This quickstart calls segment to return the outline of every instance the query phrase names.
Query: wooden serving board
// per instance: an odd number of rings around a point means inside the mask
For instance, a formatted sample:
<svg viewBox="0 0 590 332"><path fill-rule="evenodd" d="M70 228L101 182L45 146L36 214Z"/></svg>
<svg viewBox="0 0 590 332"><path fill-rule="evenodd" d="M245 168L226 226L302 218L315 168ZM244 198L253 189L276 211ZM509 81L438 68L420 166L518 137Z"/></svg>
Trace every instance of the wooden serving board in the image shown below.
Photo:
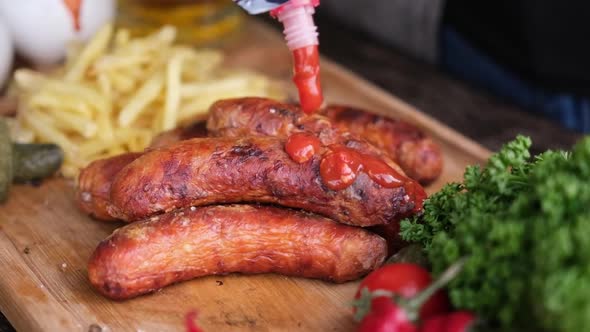
<svg viewBox="0 0 590 332"><path fill-rule="evenodd" d="M183 331L185 313L196 308L199 312L199 324L207 331L348 331L354 328L349 305L358 283L354 282L338 285L317 281L271 275L246 276L238 275L206 277L168 287L154 294L123 302L114 302L98 295L87 282L86 262L97 244L121 224L107 224L92 220L78 211L74 203L72 182L60 178L44 182L40 187L14 186L9 201L0 208L0 309L18 331ZM444 175L427 190L433 193L446 182L460 180L465 166L483 161L490 154L487 150L328 60L323 58L322 78L328 102L342 103L366 108L377 113L405 119L420 126L442 145L445 158ZM290 79L290 56L277 32L269 27L256 22L248 22L241 37L227 46L230 63L242 65L262 71L286 82Z"/></svg>

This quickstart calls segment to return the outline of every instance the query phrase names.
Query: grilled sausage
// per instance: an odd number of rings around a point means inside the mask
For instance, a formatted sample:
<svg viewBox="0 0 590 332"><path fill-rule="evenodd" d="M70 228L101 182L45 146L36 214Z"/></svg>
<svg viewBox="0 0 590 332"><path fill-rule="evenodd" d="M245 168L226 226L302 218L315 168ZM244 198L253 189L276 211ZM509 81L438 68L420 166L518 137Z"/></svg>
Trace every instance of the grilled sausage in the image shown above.
<svg viewBox="0 0 590 332"><path fill-rule="evenodd" d="M298 106L287 104L270 99L250 97L246 98L229 99L218 101L211 106L207 123L207 129L210 136L224 137L267 136L287 138L293 133L302 132L311 133L318 137L321 143L327 146L335 144L341 144L362 152L376 156L385 161L389 166L405 176L404 171L382 150L355 135L338 130L326 117L317 114L305 115Z"/></svg>
<svg viewBox="0 0 590 332"><path fill-rule="evenodd" d="M263 98L238 98L219 101L212 105L207 123L207 128L211 135L231 137L250 135L280 136L285 137L295 132L304 131L311 132L317 135L325 145L337 143L344 137L359 137L372 144L364 144L360 149L369 150L374 154L381 155L384 151L410 177L422 183L429 183L438 177L442 170L442 155L438 146L417 128L407 123L375 115L356 109L339 106L333 106L321 111L320 114L305 115L298 106Z"/></svg>
<svg viewBox="0 0 590 332"><path fill-rule="evenodd" d="M124 168L116 175L111 190L110 214L126 221L133 221L145 218L154 214L188 206L221 203L254 202L273 203L288 207L300 208L326 216L343 223L360 226L366 226L391 223L421 210L423 201L426 195L422 187L413 180L400 176L403 186L395 188L386 188L376 184L366 173L361 173L348 188L336 191L328 189L324 184L320 172L320 162L326 150L325 146L310 160L302 164L294 162L284 150L284 140L274 137L260 137L237 138L200 138L182 141L174 145L148 152Z"/></svg>
<svg viewBox="0 0 590 332"><path fill-rule="evenodd" d="M265 206L234 205L191 208L169 213L131 224L117 230L108 238L101 242L91 257L88 266L88 274L91 284L101 293L110 298L121 300L151 292L171 284L203 276L233 273L255 274L271 273L341 282L358 279L382 264L387 250L385 240L363 229L339 224L328 219L304 212Z"/></svg>
<svg viewBox="0 0 590 332"><path fill-rule="evenodd" d="M77 200L79 207L83 212L88 214L97 219L107 221L113 221L117 219L110 215L106 208L109 204L110 200L110 190L113 179L118 172L134 160L144 153L126 153L117 156L95 161L90 164L81 171L78 179ZM162 133L153 139L149 149L153 149L169 145L185 139L207 136L206 121L198 121L191 125Z"/></svg>
<svg viewBox="0 0 590 332"><path fill-rule="evenodd" d="M423 184L427 184L435 180L440 176L443 166L442 154L438 145L436 144L420 130L416 127L406 122L392 119L387 117L377 115L347 106L332 105L322 110L322 114L328 117L331 122L340 129L360 136L388 153L393 160L397 162L407 175Z"/></svg>
<svg viewBox="0 0 590 332"><path fill-rule="evenodd" d="M84 212L98 219L108 221L113 221L118 219L110 215L106 207L110 205L110 192L113 179L118 172L133 161L139 157L142 153L128 153L105 159L99 160L93 162L85 168L81 170L78 180L78 187L76 195L79 208Z"/></svg>

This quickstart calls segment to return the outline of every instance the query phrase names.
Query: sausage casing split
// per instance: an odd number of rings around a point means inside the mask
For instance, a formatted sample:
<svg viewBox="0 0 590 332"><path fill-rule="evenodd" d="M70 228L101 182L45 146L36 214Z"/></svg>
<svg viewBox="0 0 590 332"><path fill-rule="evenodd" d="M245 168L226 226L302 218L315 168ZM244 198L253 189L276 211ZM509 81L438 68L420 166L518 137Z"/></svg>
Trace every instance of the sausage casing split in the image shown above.
<svg viewBox="0 0 590 332"><path fill-rule="evenodd" d="M330 106L316 114L305 115L298 106L263 98L238 98L218 101L211 106L207 125L210 135L237 137L247 135L286 136L299 131L311 132L317 135L324 144L342 143L341 139L351 134L368 142L360 148L376 154L385 154L401 167L408 176L422 183L432 182L441 174L443 165L442 154L439 147L419 129L409 123L376 115L357 109L341 106ZM374 149L372 145L379 149Z"/></svg>
<svg viewBox="0 0 590 332"><path fill-rule="evenodd" d="M98 160L93 162L83 169L81 171L79 176L76 195L79 208L84 212L100 220L111 221L117 220L117 218L111 216L107 208L110 204L110 192L113 179L118 172L137 158L143 154L140 153L127 153L109 158Z"/></svg>
<svg viewBox="0 0 590 332"><path fill-rule="evenodd" d="M140 220L154 214L188 206L245 202L273 203L288 207L299 208L326 216L340 222L358 226L369 226L394 222L419 210L426 195L422 187L412 180L404 178L404 187L386 188L376 184L366 173L360 173L352 185L343 190L333 191L324 186L319 169L322 156L322 151L304 164L295 163L284 150L284 140L274 137L259 136L238 138L199 138L180 142L171 146L148 152L120 171L115 178L111 190L110 214L126 221Z"/></svg>
<svg viewBox="0 0 590 332"><path fill-rule="evenodd" d="M202 276L233 273L255 274L266 273L277 273L282 275L322 279L337 282L343 282L358 279L382 264L387 252L386 241L379 236L363 229L340 224L319 216L304 212L265 206L233 205L229 206L211 206L180 210L128 225L117 230L108 238L101 242L91 257L88 266L88 273L91 283L100 292L111 299L126 299L154 291L170 284Z"/></svg>

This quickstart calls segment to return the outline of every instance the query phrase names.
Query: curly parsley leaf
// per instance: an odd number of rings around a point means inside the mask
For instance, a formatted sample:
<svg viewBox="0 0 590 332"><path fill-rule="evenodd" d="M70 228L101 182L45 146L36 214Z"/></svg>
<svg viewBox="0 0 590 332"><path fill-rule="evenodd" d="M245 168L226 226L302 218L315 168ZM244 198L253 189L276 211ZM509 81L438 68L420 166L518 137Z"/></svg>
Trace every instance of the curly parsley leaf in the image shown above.
<svg viewBox="0 0 590 332"><path fill-rule="evenodd" d="M531 159L529 138L519 136L490 158L485 167L470 166L465 170L463 184L449 184L425 201L424 215L401 221L401 235L405 240L422 244L436 274L441 272L460 257L470 256L463 271L449 286L450 299L456 307L473 310L502 329L529 330L581 331L590 325L590 137L583 139L570 152L548 151Z"/></svg>

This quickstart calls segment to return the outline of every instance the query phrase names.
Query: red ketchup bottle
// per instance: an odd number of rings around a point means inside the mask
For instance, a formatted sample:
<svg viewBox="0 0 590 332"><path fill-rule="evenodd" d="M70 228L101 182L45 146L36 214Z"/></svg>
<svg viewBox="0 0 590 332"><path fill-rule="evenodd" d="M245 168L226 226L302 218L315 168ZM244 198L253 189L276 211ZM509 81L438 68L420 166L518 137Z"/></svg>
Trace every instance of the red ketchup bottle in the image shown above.
<svg viewBox="0 0 590 332"><path fill-rule="evenodd" d="M314 8L319 5L319 0L291 0L287 1L277 0L262 0L258 2L251 0L243 0L235 2L252 14L260 13L264 10L270 10L272 16L277 18L283 24L285 38L288 48L293 52L294 68L294 75L293 80L298 90L301 107L305 113L310 114L319 109L323 102L323 97L320 80L320 70L318 44L319 45L317 28L313 20Z"/></svg>

